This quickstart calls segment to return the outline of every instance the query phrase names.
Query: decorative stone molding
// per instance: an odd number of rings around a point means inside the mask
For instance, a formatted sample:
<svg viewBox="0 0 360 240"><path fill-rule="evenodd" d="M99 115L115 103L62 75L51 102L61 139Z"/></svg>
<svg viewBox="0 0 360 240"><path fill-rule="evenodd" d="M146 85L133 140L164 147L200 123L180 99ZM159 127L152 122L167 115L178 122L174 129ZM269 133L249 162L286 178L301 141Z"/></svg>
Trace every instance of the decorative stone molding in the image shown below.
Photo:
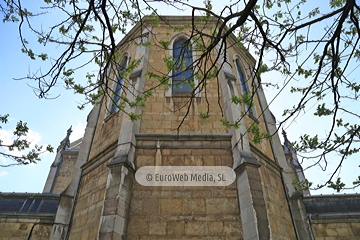
<svg viewBox="0 0 360 240"><path fill-rule="evenodd" d="M146 133L139 133L135 135L137 144L137 148L153 149L160 148L186 149L190 148L195 149L212 149L216 148L227 149L231 149L231 139L232 135L227 133L209 134L168 134Z"/></svg>
<svg viewBox="0 0 360 240"><path fill-rule="evenodd" d="M110 161L107 165L109 168L113 168L118 166L121 165L126 166L129 170L134 171L135 171L135 167L134 162L129 159L128 156L129 155L124 155L117 157Z"/></svg>

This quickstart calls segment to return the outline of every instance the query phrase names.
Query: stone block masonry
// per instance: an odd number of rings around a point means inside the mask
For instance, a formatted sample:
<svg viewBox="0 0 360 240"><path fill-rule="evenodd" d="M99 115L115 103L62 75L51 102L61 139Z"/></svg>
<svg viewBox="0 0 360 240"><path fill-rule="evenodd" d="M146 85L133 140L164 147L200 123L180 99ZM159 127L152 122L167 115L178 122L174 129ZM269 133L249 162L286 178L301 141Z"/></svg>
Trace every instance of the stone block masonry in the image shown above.
<svg viewBox="0 0 360 240"><path fill-rule="evenodd" d="M347 219L347 220L325 223L326 222L318 223L313 223L313 227L316 239L323 240L330 240L334 239L339 240L355 240L360 239L360 221L352 219Z"/></svg>
<svg viewBox="0 0 360 240"><path fill-rule="evenodd" d="M242 228L236 191L236 184L234 183L226 187L146 187L134 182L130 211L128 233L128 239L207 239L243 239ZM232 157L229 150L221 149L190 149L137 149L136 156L136 166L139 168L143 166L154 166L161 154L161 161L163 166L179 166L183 165L192 166L215 166L219 165L232 167Z"/></svg>
<svg viewBox="0 0 360 240"><path fill-rule="evenodd" d="M45 224L29 222L14 222L10 221L12 222L0 222L0 240L26 240L30 239L30 240L34 239L41 240L47 240L49 239L52 227L52 224Z"/></svg>
<svg viewBox="0 0 360 240"><path fill-rule="evenodd" d="M99 166L91 171L83 175L81 179L77 201L74 212L73 222L70 231L70 239L76 240L85 239L95 239L98 233L98 229L100 218L102 212L104 201L104 197L106 181L108 173L108 167L106 166L106 162L105 162Z"/></svg>

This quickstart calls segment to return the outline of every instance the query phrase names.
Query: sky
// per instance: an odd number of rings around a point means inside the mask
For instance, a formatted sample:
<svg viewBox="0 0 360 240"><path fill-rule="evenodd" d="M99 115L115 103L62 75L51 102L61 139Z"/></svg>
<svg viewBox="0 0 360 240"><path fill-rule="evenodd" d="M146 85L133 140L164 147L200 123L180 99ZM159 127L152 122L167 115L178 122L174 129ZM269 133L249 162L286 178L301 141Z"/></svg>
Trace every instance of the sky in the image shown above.
<svg viewBox="0 0 360 240"><path fill-rule="evenodd" d="M86 119L91 107L81 110L77 108L78 103L82 101L81 97L72 93L71 91L65 91L62 83L55 87L50 100L44 99L39 99L35 94L32 87L36 87L36 82L27 80L12 80L15 78L20 78L25 76L29 73L36 71L44 62L31 60L24 54L20 51L21 46L17 29L17 25L13 23L3 23L1 20L0 27L1 36L0 39L0 50L2 58L0 60L0 83L0 99L1 103L0 108L0 115L9 114L9 122L0 129L0 136L4 141L4 136L10 137L16 124L20 120L26 122L30 130L27 139L34 144L45 145L49 144L56 149L61 141L66 135L67 130L71 125L73 130L71 136L71 140L73 141L83 136L86 123ZM36 164L32 164L24 166L19 166L0 168L0 192L41 192L45 183L49 169L55 157L55 153L45 153L41 155L41 161ZM25 35L26 39L31 43L31 35ZM11 161L4 162L4 159L0 159L1 164L6 164ZM58 49L46 49L46 51L54 52Z"/></svg>
<svg viewBox="0 0 360 240"><path fill-rule="evenodd" d="M88 106L82 111L76 107L83 101L80 95L74 95L72 91L64 90L64 84L60 83L55 87L51 95L55 99L39 99L32 90L36 83L28 80L12 80L16 78L21 78L49 63L40 62L31 60L20 51L21 47L16 24L0 22L0 29L1 35L0 40L0 50L2 58L0 58L1 81L0 90L0 114L10 114L9 123L0 130L1 139L9 138L17 121L22 120L31 128L27 138L34 144L52 145L55 149L66 135L67 130L71 125L73 130L71 137L72 141L82 137L86 123L86 118L92 107ZM55 153L46 153L41 156L42 160L36 164L4 168L0 168L0 192L42 192L50 167L55 157ZM319 131L319 127L324 128L320 131L326 132L326 122L322 119L317 118L310 114L302 114L297 120L285 126L290 141L295 141L302 133ZM297 98L288 93L290 89L285 89L277 99L271 104L270 109L279 121L285 108L289 108L295 103ZM350 159L341 171L346 174L343 179L351 183L358 174L359 170L354 159ZM305 172L310 181L318 182L326 178L330 171L323 173L320 168L314 167ZM163 9L159 4L159 9L167 15L176 14L186 15L191 12L179 12L173 9ZM284 83L282 77L269 72L261 79L275 79L280 84ZM269 103L274 98L278 90L269 88L264 91ZM329 194L334 193L332 189L324 188L311 194ZM62 50L50 45L43 49L48 52L57 53ZM36 24L46 29L47 22L43 19ZM219 1L214 9L220 9L223 7ZM82 79L84 75L77 75L78 79ZM0 159L2 164L10 163ZM357 192L350 189L347 193ZM51 16L55 19L62 16ZM91 73L95 69L87 69ZM328 169L335 168L331 164ZM29 39L35 41L28 34ZM357 103L348 103L352 105Z"/></svg>

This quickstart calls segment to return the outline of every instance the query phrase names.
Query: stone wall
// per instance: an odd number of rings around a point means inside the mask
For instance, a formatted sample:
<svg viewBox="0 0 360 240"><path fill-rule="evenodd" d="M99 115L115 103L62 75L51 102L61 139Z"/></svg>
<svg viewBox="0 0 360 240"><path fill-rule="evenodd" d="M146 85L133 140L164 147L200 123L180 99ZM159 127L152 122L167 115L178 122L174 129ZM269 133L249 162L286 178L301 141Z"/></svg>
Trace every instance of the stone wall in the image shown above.
<svg viewBox="0 0 360 240"><path fill-rule="evenodd" d="M61 153L62 155L62 161L60 169L58 174L56 178L55 187L54 185L53 193L58 194L62 193L70 183L71 182L75 164L78 154L78 150L65 150Z"/></svg>
<svg viewBox="0 0 360 240"><path fill-rule="evenodd" d="M108 94L106 94L101 106L100 114L98 119L93 142L91 147L91 151L89 156L89 160L93 159L105 149L117 141L119 136L123 113L122 111L116 111L110 114L109 111L111 108L111 99L107 96L112 96L114 91L114 81L116 78L112 69L107 77L109 82L108 86L109 85ZM128 58L130 62L135 59L136 47L135 40L133 40L128 43L123 47L124 48L117 50L123 54L128 54ZM128 77L124 82L124 89L126 89L129 83Z"/></svg>
<svg viewBox="0 0 360 240"><path fill-rule="evenodd" d="M275 239L296 239L296 237L290 213L280 172L282 170L280 166L276 163L269 157L265 155L258 149L253 145L251 145L251 149L256 158L256 161L260 163L259 172L262 189L263 194L266 205L266 209L271 231L271 236Z"/></svg>
<svg viewBox="0 0 360 240"><path fill-rule="evenodd" d="M154 97L147 99L146 106L143 110L143 114L140 132L147 133L175 133L179 127L179 133L226 133L227 131L226 127L222 125L220 121L223 117L221 113L217 108L217 94L214 92L213 97L207 98L211 101L210 112L210 118L204 120L199 117L200 113L206 113L207 109L207 104L204 98L196 98L191 104L187 104L189 97L178 97L168 98L163 96L161 97ZM180 110L173 113L174 109L177 109L183 106L185 107ZM189 110L188 117L185 118L185 114ZM162 91L160 89L156 91Z"/></svg>
<svg viewBox="0 0 360 240"><path fill-rule="evenodd" d="M47 224L28 222L2 222L1 220L0 225L0 240L26 240L30 239L30 240L34 239L39 240L47 240L49 239L52 228L52 224Z"/></svg>
<svg viewBox="0 0 360 240"><path fill-rule="evenodd" d="M222 107L223 103L219 99L220 91L216 78L208 80L206 88L206 99L204 98L205 90L202 91L202 96L198 95L190 101L190 94L167 96L165 86L159 87L153 90L153 96L147 100L143 109L143 113L140 132L145 133L175 133L183 120L179 133L223 133L228 131L219 121L224 118L222 112ZM168 27L170 26L160 26L153 30L153 44L150 46L148 66L148 70L157 73L167 74L167 69L163 59L170 56L170 50L166 50L161 46L160 41L171 41L172 37L177 36L179 32ZM145 89L151 89L159 84L159 80L155 78L147 78L145 85ZM199 117L200 113L208 113L211 115L206 121ZM190 29L186 29L180 34L190 34Z"/></svg>
<svg viewBox="0 0 360 240"><path fill-rule="evenodd" d="M242 90L239 82L239 78L235 64L234 59L238 57L240 59L243 69L244 79L247 85L250 90L255 91L256 83L254 83L253 74L251 71L251 69L256 63L254 59L248 54L246 54L238 48L233 47L227 49L231 72L236 78L235 81L235 86L238 94L242 95ZM266 133L267 131L263 111L264 109L261 108L258 94L255 94L253 98L253 103L254 105L253 110L253 114L246 114L244 118L243 117L244 124L248 127L255 123L258 124L262 132ZM273 154L269 140L262 140L260 144L256 144L259 149L270 158L274 160ZM229 41L228 45L231 46L235 44L235 43L232 38L227 39ZM250 133L248 133L248 138L251 143L253 143L253 135ZM243 103L240 107L239 105L240 110L244 111L245 107Z"/></svg>
<svg viewBox="0 0 360 240"><path fill-rule="evenodd" d="M106 165L107 162L104 162L98 166L90 165L84 169L84 173L81 180L75 206L73 220L70 231L70 235L69 239L78 240L96 239L98 233L99 223L102 211L104 199L105 188L108 172L108 168Z"/></svg>
<svg viewBox="0 0 360 240"><path fill-rule="evenodd" d="M106 112L106 103L103 103L101 109L98 123L96 128L93 142L91 148L89 159L90 160L97 156L99 154L105 149L118 140L123 113L118 111L105 118Z"/></svg>
<svg viewBox="0 0 360 240"><path fill-rule="evenodd" d="M316 222L312 224L314 234L317 240L356 240L360 239L360 221L359 219L353 220L355 219L351 220L347 219L347 221L329 222L328 223L324 222Z"/></svg>
<svg viewBox="0 0 360 240"><path fill-rule="evenodd" d="M134 182L130 213L130 220L128 230L128 239L242 239L242 228L237 197L236 184L234 183L226 187L150 187L142 186ZM227 166L232 167L232 157L229 150L219 149L163 149L159 150L141 149L137 149L136 163L137 167L148 166L155 166L155 156L159 157L159 151L161 151L162 165L167 166Z"/></svg>
<svg viewBox="0 0 360 240"><path fill-rule="evenodd" d="M272 237L275 239L296 239L294 228L291 217L280 174L280 172L276 170L272 167L268 165L264 164L259 169L262 181L262 185L263 189L270 226ZM260 164L265 162L260 160Z"/></svg>

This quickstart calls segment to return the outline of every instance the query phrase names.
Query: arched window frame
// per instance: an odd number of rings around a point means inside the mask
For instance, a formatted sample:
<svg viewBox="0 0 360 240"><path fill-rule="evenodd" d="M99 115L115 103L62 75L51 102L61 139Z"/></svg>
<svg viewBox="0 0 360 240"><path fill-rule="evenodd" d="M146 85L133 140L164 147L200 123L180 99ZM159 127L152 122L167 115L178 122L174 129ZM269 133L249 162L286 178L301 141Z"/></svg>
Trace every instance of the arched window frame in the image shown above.
<svg viewBox="0 0 360 240"><path fill-rule="evenodd" d="M125 79L121 79L119 82L118 80L120 77L118 73L118 71L117 70L114 74L114 78L116 78L116 81L113 82L111 89L112 89L111 93L111 97L108 102L107 107L107 116L108 116L118 111L119 109L116 107L122 99L119 97L117 97L118 99L114 101L113 100L114 96L119 95L117 96L121 95L122 91L122 85L125 81ZM125 63L125 69L128 65L130 60L130 56L129 52L126 52L119 62L120 66L124 63Z"/></svg>
<svg viewBox="0 0 360 240"><path fill-rule="evenodd" d="M169 57L171 57L173 59L174 54L173 53L174 43L178 40L183 39L187 40L191 38L190 37L188 34L184 33L178 33L170 38L169 51ZM165 94L166 97L170 97L176 95L178 95L189 94L193 92L185 93L173 93L172 84L173 84L173 80L172 76L173 72L172 71L168 73L168 76L171 77L170 82L171 87L169 87L165 93ZM192 50L192 62L194 62L196 60L195 55L196 57L196 52L193 48ZM201 97L201 93L197 90L195 93L196 98L197 97ZM194 78L193 79L195 86L197 86L198 82L198 80ZM193 69L194 73L196 71L196 67L194 67ZM192 40L190 40L192 46L194 44Z"/></svg>
<svg viewBox="0 0 360 240"><path fill-rule="evenodd" d="M251 94L251 89L249 85L249 81L250 79L241 60L241 58L237 55L235 54L233 57L233 61L236 71L236 75L238 79L240 86L241 91L241 95L243 95L244 92L248 94ZM249 109L247 105L245 107L246 112L251 116L256 117L257 117L256 109L257 108L253 107ZM241 74L242 76L242 81L241 78Z"/></svg>

